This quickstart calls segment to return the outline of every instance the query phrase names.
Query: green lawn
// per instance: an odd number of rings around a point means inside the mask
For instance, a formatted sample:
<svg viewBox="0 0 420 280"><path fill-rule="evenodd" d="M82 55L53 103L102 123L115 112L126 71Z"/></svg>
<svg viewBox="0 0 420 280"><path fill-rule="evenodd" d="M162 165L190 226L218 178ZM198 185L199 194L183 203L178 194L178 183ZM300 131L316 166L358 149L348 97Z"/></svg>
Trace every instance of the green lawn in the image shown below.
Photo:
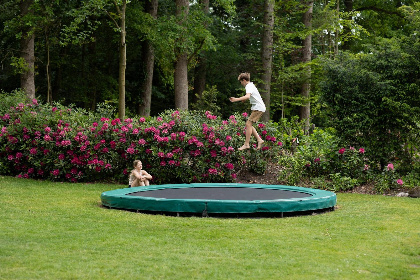
<svg viewBox="0 0 420 280"><path fill-rule="evenodd" d="M300 279L420 279L420 199L352 194L338 194L337 211L317 215L283 218L249 219L228 219L191 217L185 218L142 214L119 210L111 210L100 207L100 193L124 186L118 185L92 184L76 184L26 180L0 176L0 279Z"/></svg>

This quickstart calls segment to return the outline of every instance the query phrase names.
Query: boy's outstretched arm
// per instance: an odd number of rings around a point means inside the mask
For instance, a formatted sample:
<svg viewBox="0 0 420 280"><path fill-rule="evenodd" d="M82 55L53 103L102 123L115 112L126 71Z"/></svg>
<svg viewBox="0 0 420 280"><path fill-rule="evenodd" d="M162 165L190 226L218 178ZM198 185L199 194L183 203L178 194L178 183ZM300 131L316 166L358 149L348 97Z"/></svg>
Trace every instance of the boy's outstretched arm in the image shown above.
<svg viewBox="0 0 420 280"><path fill-rule="evenodd" d="M248 93L243 96L238 98L232 97L231 97L228 99L232 102L244 101L249 99L250 97L250 93Z"/></svg>

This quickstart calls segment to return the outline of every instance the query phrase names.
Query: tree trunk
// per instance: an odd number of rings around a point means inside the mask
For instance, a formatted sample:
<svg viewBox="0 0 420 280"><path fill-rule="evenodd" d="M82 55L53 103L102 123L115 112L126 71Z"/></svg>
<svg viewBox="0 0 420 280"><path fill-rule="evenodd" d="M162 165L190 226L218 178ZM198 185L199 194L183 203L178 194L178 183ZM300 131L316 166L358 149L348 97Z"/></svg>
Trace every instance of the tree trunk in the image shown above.
<svg viewBox="0 0 420 280"><path fill-rule="evenodd" d="M264 15L264 29L262 43L262 63L263 71L262 80L263 84L261 90L262 95L267 109L265 113L262 118L263 121L269 121L270 117L270 101L271 89L272 67L273 39L274 15L274 0L265 0Z"/></svg>
<svg viewBox="0 0 420 280"><path fill-rule="evenodd" d="M21 87L24 91L29 99L35 99L35 73L34 69L35 57L35 36L33 28L25 28L22 33L21 44L21 57L25 63L25 69L21 76ZM29 9L32 4L33 4L33 0L25 0L20 2L20 8L21 16L23 17L32 12Z"/></svg>
<svg viewBox="0 0 420 280"><path fill-rule="evenodd" d="M121 15L120 26L121 30L120 45L120 50L119 73L119 111L118 109L120 119L124 119L125 115L125 83L126 61L126 35L125 20L126 4L126 0L123 0L122 4Z"/></svg>
<svg viewBox="0 0 420 280"><path fill-rule="evenodd" d="M311 72L311 68L308 64L311 60L312 37L310 33L304 40L303 57L303 63L307 64L304 69L303 74L304 81L302 85L301 92L301 96L303 100L303 105L299 109L299 119L305 121L305 126L304 128L305 134L309 134L310 109L310 86ZM313 1L305 2L308 7L308 9L304 15L303 22L306 28L310 30L312 26Z"/></svg>
<svg viewBox="0 0 420 280"><path fill-rule="evenodd" d="M155 59L154 54L154 50L151 42L147 40L145 43L145 56L144 54L145 70L146 76L144 82L142 86L142 90L140 94L141 99L141 103L139 106L139 114L142 116L150 116L151 106L152 88L153 82L154 60ZM158 4L158 0L147 0L146 3L146 11L155 19L157 18Z"/></svg>
<svg viewBox="0 0 420 280"><path fill-rule="evenodd" d="M46 32L45 38L47 54L46 74L47 78L47 103L52 104L52 88L51 83L50 64L50 46L49 41L48 32Z"/></svg>
<svg viewBox="0 0 420 280"><path fill-rule="evenodd" d="M194 86L193 92L194 94L194 99L196 102L196 95L201 96L204 90L205 91L207 66L205 54L201 56L199 56L198 61L198 65L195 69ZM200 0L201 4L203 7L203 13L207 15L209 12L209 0Z"/></svg>
<svg viewBox="0 0 420 280"><path fill-rule="evenodd" d="M336 27L335 38L334 51L334 55L336 56L338 55L339 47L338 49L339 43L339 29L340 28ZM339 17L340 9L340 1L337 1L336 8L338 18Z"/></svg>
<svg viewBox="0 0 420 280"><path fill-rule="evenodd" d="M175 97L175 108L182 110L188 110L188 57L186 51L180 50L182 51L177 51L177 60L175 63L175 73L174 77ZM177 8L176 15L181 17L180 26L185 21L188 15L189 9L189 0L176 0L176 4Z"/></svg>
<svg viewBox="0 0 420 280"><path fill-rule="evenodd" d="M345 12L349 12L348 13L353 11L353 0L344 0L344 8ZM341 48L344 50L349 50L349 43L344 41L343 40ZM352 32L350 28L347 26L345 26L343 32L344 34L348 34ZM350 16L346 19L349 20L351 19L351 16Z"/></svg>

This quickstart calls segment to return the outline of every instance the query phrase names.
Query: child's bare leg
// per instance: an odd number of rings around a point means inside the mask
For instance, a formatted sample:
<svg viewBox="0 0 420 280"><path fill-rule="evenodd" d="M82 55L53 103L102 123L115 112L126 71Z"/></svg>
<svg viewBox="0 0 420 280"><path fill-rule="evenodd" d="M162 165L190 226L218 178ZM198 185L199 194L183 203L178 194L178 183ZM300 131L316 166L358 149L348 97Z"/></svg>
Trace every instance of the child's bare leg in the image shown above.
<svg viewBox="0 0 420 280"><path fill-rule="evenodd" d="M249 145L251 134L253 133L253 129L252 122L248 120L247 119L246 126L246 130L245 135L246 137L244 145L241 147L237 149L240 150L244 150L249 148L251 146Z"/></svg>
<svg viewBox="0 0 420 280"><path fill-rule="evenodd" d="M258 134L255 128L253 126L252 129L252 135L256 138L258 145L257 144L257 149L260 149L262 145L264 142L260 136Z"/></svg>
<svg viewBox="0 0 420 280"><path fill-rule="evenodd" d="M136 187L140 185L140 180L139 179L135 179L132 184L131 187Z"/></svg>
<svg viewBox="0 0 420 280"><path fill-rule="evenodd" d="M144 181L140 181L139 187L140 186L145 186L145 182Z"/></svg>
<svg viewBox="0 0 420 280"><path fill-rule="evenodd" d="M143 182L145 186L149 186L149 180L147 179L146 178L144 182Z"/></svg>

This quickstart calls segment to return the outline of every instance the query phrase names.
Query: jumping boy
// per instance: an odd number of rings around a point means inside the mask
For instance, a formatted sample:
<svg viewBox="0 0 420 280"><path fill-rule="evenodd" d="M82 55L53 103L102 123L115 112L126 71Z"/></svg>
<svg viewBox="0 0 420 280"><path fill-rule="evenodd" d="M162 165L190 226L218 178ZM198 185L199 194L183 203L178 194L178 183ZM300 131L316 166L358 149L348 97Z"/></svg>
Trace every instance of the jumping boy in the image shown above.
<svg viewBox="0 0 420 280"><path fill-rule="evenodd" d="M257 88L250 80L250 73L241 73L238 77L239 82L240 81L241 85L245 87L246 94L239 98L231 97L228 99L232 102L244 101L249 99L251 104L251 114L246 123L246 137L245 142L242 147L238 148L238 150L244 150L250 148L250 141L251 133L256 139L258 144L256 149L260 149L264 142L258 134L256 130L252 125L257 122L266 110L266 107Z"/></svg>

